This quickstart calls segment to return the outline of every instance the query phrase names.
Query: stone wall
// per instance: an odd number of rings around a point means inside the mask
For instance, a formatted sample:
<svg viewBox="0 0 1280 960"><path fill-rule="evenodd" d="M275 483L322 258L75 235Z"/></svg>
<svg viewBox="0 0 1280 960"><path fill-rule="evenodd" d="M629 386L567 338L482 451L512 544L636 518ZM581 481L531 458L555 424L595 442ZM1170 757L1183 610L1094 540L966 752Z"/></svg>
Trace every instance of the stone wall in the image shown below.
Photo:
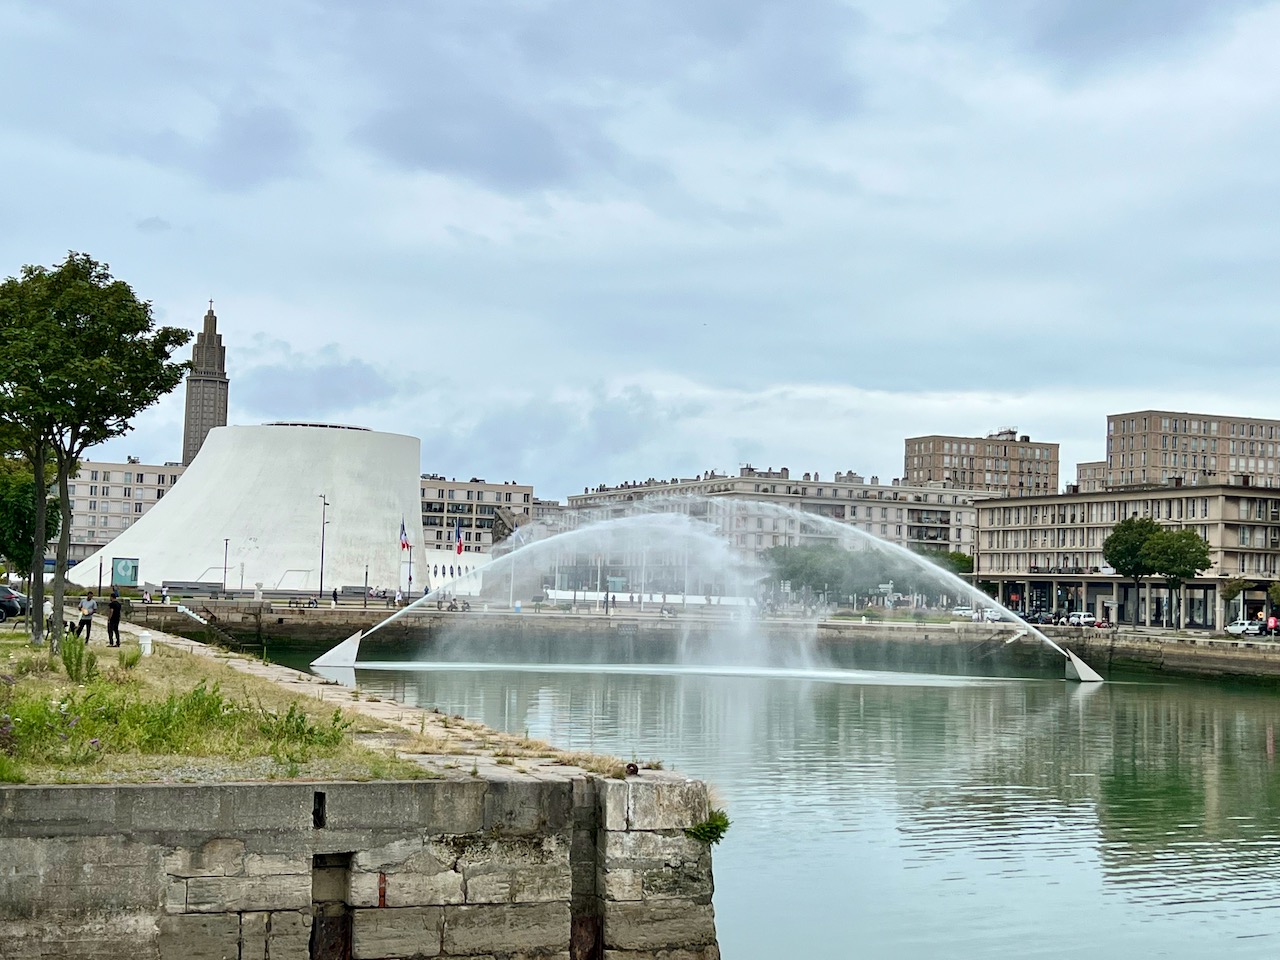
<svg viewBox="0 0 1280 960"><path fill-rule="evenodd" d="M0 959L89 958L96 960L291 960L339 958L484 957L499 960L552 957L562 960L716 960L710 851L706 844L686 838L683 829L707 818L705 785L667 773L648 771L624 781L602 779L565 767L562 775L459 776L418 782L0 787Z"/></svg>

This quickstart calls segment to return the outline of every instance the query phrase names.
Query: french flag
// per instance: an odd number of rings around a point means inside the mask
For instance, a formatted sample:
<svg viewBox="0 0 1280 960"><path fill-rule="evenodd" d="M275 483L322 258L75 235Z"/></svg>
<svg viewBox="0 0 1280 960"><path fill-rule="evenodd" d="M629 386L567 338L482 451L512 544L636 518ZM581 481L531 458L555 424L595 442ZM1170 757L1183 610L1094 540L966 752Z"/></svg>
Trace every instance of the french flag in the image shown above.
<svg viewBox="0 0 1280 960"><path fill-rule="evenodd" d="M410 544L403 518L400 529L400 546L402 550L409 548Z"/></svg>
<svg viewBox="0 0 1280 960"><path fill-rule="evenodd" d="M463 543L460 520L455 521L455 539L456 553L460 555L463 553Z"/></svg>

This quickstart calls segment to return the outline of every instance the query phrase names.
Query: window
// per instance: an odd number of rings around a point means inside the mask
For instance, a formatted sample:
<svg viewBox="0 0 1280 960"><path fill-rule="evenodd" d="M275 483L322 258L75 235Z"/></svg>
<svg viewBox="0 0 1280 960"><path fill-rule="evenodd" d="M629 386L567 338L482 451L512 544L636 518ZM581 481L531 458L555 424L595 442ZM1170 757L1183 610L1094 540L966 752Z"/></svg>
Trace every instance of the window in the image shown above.
<svg viewBox="0 0 1280 960"><path fill-rule="evenodd" d="M124 483L128 484L133 482L133 472L124 472Z"/></svg>
<svg viewBox="0 0 1280 960"><path fill-rule="evenodd" d="M93 511L97 509L97 500L90 500L88 503L88 510Z"/></svg>
<svg viewBox="0 0 1280 960"><path fill-rule="evenodd" d="M122 496L125 498L131 498L133 495L133 491L131 487L123 487L123 492Z"/></svg>
<svg viewBox="0 0 1280 960"><path fill-rule="evenodd" d="M111 481L111 471L103 471L101 478L104 482Z"/></svg>
<svg viewBox="0 0 1280 960"><path fill-rule="evenodd" d="M140 502L135 502L134 507L134 513L139 514L143 513L143 504Z"/></svg>
<svg viewBox="0 0 1280 960"><path fill-rule="evenodd" d="M97 481L99 478L99 472L96 470L92 470L90 473L90 481Z"/></svg>

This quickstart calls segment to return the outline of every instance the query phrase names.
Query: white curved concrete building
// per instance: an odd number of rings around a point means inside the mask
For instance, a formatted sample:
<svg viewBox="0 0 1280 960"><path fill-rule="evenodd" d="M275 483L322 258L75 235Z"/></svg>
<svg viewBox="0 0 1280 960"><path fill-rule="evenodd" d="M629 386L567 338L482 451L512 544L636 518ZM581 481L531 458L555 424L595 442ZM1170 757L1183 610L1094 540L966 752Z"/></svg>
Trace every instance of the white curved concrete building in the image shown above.
<svg viewBox="0 0 1280 960"><path fill-rule="evenodd" d="M234 592L251 591L259 581L265 590L320 591L323 525L323 590L365 584L366 568L369 587L406 586L409 551L400 546L402 522L416 562L424 555L419 489L420 441L415 437L319 424L275 423L258 426L229 426L212 429L197 456L176 485L132 527L67 572L69 580L84 587L97 587L100 560L104 586L108 584L114 558L138 560L138 582L158 585L168 580L223 584Z"/></svg>

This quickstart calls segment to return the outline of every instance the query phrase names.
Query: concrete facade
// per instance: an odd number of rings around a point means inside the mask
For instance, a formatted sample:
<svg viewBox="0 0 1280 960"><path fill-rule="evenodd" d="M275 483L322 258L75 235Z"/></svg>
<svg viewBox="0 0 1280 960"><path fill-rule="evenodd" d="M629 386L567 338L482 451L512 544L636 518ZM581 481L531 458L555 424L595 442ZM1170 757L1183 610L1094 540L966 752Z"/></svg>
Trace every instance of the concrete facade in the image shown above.
<svg viewBox="0 0 1280 960"><path fill-rule="evenodd" d="M322 783L0 787L0 958L16 960L52 957L103 960L205 960L450 957L648 960L717 960L710 849L682 832L708 816L705 786L671 774L651 771L627 780L603 780L568 767L558 776L455 774L447 779L397 783Z"/></svg>
<svg viewBox="0 0 1280 960"><path fill-rule="evenodd" d="M492 483L475 477L467 481L452 480L436 474L424 474L420 478L421 512L424 539L429 549L454 549L460 533L463 553L487 552L495 542L505 539L516 526L532 519L533 487L512 482Z"/></svg>
<svg viewBox="0 0 1280 960"><path fill-rule="evenodd" d="M907 438L904 442L904 481L917 486L933 482L946 482L958 488L1011 497L1033 496L1057 493L1059 488L1059 447L1057 443L1033 442L1029 435L1018 435L1016 428L1005 428L982 437L932 435Z"/></svg>
<svg viewBox="0 0 1280 960"><path fill-rule="evenodd" d="M69 482L72 517L70 532L69 559L77 563L100 550L147 514L172 488L187 469L181 463L142 464L133 459L123 463L84 460ZM51 564L55 550L50 548L46 556Z"/></svg>
<svg viewBox="0 0 1280 960"><path fill-rule="evenodd" d="M203 328L196 336L192 354L191 369L186 381L185 411L182 461L184 465L191 465L211 429L227 425L229 381L227 377L225 351L221 336L216 329L217 318L210 300L210 307L204 317Z"/></svg>
<svg viewBox="0 0 1280 960"><path fill-rule="evenodd" d="M1146 410L1108 415L1106 443L1107 486L1115 487L1172 482L1198 486L1234 482L1263 487L1280 487L1280 420L1154 410Z"/></svg>
<svg viewBox="0 0 1280 960"><path fill-rule="evenodd" d="M1180 621L1194 626L1222 627L1228 614L1217 591L1222 580L1240 576L1263 585L1280 577L1280 490L1230 485L1170 486L1073 493L1051 497L990 500L980 505L977 580L997 584L1001 601L1020 609L1069 609L1090 611L1098 617L1132 619L1131 603L1139 604L1139 621L1156 625L1179 620L1169 606L1172 600L1158 579L1148 580L1140 597L1104 563L1102 546L1117 522L1134 515L1152 518L1164 527L1193 529L1209 544L1210 568L1185 586ZM1243 609L1251 613L1260 608L1259 590L1246 595Z"/></svg>
<svg viewBox="0 0 1280 960"><path fill-rule="evenodd" d="M737 551L745 555L761 555L771 547L815 545L832 539L830 530L778 518L775 511L753 510L753 504L784 506L849 525L886 541L915 548L972 553L976 528L975 496L971 491L954 489L941 483L914 487L896 480L884 485L874 476L868 480L855 472L836 473L824 481L816 472L792 478L788 468L759 470L749 465L741 468L737 477L711 471L695 478L645 481L612 487L602 486L568 498L569 526L628 515L629 511L656 509L651 501L669 499L669 507L717 524ZM682 498L709 497L709 504ZM722 497L726 501L722 506L714 502Z"/></svg>

